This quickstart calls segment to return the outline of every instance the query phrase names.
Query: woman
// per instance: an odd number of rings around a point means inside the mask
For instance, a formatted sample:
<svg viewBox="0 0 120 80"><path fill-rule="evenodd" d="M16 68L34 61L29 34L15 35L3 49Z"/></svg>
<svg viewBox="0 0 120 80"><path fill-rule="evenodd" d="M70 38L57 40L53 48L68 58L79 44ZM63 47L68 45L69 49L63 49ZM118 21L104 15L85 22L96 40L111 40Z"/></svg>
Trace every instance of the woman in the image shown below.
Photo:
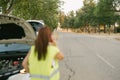
<svg viewBox="0 0 120 80"><path fill-rule="evenodd" d="M46 27L41 28L38 33L38 35L35 41L35 45L32 46L29 52L23 61L23 63L22 64L26 71L27 72L31 73L30 74L30 76L31 80L59 80L59 73L58 66L59 68L58 61L63 59L64 57L62 53L60 52L55 43L53 39L52 38L52 33L49 27L48 26L44 26Z"/></svg>

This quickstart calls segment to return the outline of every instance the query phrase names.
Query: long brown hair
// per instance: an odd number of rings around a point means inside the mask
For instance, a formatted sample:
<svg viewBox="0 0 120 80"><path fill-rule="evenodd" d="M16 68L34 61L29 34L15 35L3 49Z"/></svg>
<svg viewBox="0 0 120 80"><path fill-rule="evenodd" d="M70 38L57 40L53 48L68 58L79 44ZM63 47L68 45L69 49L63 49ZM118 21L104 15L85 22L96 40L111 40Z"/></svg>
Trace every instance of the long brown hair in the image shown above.
<svg viewBox="0 0 120 80"><path fill-rule="evenodd" d="M47 47L49 43L51 40L51 35L52 33L49 27L47 26L44 27L40 29L39 30L38 35L35 41L35 51L38 55L38 60L44 59L45 60L46 59L47 51Z"/></svg>

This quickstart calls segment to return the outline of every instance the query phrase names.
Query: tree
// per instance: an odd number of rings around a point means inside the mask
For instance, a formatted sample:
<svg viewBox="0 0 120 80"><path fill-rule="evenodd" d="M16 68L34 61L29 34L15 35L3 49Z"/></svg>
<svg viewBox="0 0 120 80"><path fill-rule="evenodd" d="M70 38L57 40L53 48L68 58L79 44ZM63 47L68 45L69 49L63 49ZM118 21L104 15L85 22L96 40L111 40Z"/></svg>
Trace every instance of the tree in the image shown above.
<svg viewBox="0 0 120 80"><path fill-rule="evenodd" d="M64 12L60 10L59 15L59 20L61 27L63 27L65 19L66 16Z"/></svg>
<svg viewBox="0 0 120 80"><path fill-rule="evenodd" d="M18 17L20 17L26 19L35 19L40 20L40 19L44 20L44 22L48 25L52 27L50 28L54 28L57 27L58 21L58 9L59 7L61 2L59 1L61 0L4 0L0 1L0 6L2 3L3 13L5 14L9 14L11 11L13 16L14 15ZM7 9L8 7L9 11Z"/></svg>
<svg viewBox="0 0 120 80"><path fill-rule="evenodd" d="M48 25L52 27L50 28L54 28L57 27L58 21L58 10L60 1L58 0L36 0L32 1L34 0L29 0L29 1L25 3L23 2L20 3L15 9L15 11L13 11L14 15L22 17L25 19L39 19L37 20L41 19L45 21L44 22ZM23 5L23 7L19 7L22 5ZM27 9L24 9L25 8Z"/></svg>
<svg viewBox="0 0 120 80"><path fill-rule="evenodd" d="M83 3L84 5L81 9L76 12L76 18L78 19L74 19L78 21L75 21L75 25L79 26L80 27L81 26L85 28L88 32L90 32L89 28L91 24L93 21L93 19L94 13L93 13L95 8L95 4L94 0L84 0Z"/></svg>
<svg viewBox="0 0 120 80"><path fill-rule="evenodd" d="M110 25L114 24L115 20L113 20L114 16L113 5L113 0L99 0L98 4L95 10L95 16L97 17L97 21L99 24L100 25L104 25L104 33L106 33L106 27L105 27L107 24L110 30Z"/></svg>
<svg viewBox="0 0 120 80"><path fill-rule="evenodd" d="M11 9L15 9L14 8L17 4L18 2L19 4L20 0L1 0L0 3L0 7L2 7L2 13L4 14L8 14L13 10Z"/></svg>
<svg viewBox="0 0 120 80"><path fill-rule="evenodd" d="M61 20L63 20L61 21L62 24L61 25L62 25L62 28L74 28L74 21L76 21L74 20L74 12L72 11L69 12L69 14L67 16L65 14L61 14L61 17L60 17ZM63 22L62 22L63 21Z"/></svg>
<svg viewBox="0 0 120 80"><path fill-rule="evenodd" d="M70 29L71 28L75 28L74 25L75 18L74 17L74 11L70 11L68 17L69 15L69 21L68 21Z"/></svg>

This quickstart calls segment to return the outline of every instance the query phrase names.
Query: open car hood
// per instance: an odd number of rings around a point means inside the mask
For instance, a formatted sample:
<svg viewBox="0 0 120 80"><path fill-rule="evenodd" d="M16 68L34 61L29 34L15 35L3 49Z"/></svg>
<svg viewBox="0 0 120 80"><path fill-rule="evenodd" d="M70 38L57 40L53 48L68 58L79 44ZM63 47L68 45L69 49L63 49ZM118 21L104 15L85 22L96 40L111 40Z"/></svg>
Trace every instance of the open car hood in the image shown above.
<svg viewBox="0 0 120 80"><path fill-rule="evenodd" d="M16 17L4 15L0 15L0 44L11 43L26 43L31 45L34 44L35 36L36 38L35 33L33 29L32 26L23 19L18 18Z"/></svg>

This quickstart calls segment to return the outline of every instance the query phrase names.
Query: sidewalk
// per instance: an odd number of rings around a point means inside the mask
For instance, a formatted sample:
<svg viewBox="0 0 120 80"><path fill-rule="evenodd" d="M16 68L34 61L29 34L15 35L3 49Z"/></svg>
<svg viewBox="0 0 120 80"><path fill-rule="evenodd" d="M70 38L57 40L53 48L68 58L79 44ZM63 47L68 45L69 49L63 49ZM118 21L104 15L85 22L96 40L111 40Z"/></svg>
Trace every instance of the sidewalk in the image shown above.
<svg viewBox="0 0 120 80"><path fill-rule="evenodd" d="M118 40L120 40L120 33L109 33L111 34L107 33L99 33L101 34L97 33L80 33L83 34L88 35L92 37L103 38L112 38Z"/></svg>

